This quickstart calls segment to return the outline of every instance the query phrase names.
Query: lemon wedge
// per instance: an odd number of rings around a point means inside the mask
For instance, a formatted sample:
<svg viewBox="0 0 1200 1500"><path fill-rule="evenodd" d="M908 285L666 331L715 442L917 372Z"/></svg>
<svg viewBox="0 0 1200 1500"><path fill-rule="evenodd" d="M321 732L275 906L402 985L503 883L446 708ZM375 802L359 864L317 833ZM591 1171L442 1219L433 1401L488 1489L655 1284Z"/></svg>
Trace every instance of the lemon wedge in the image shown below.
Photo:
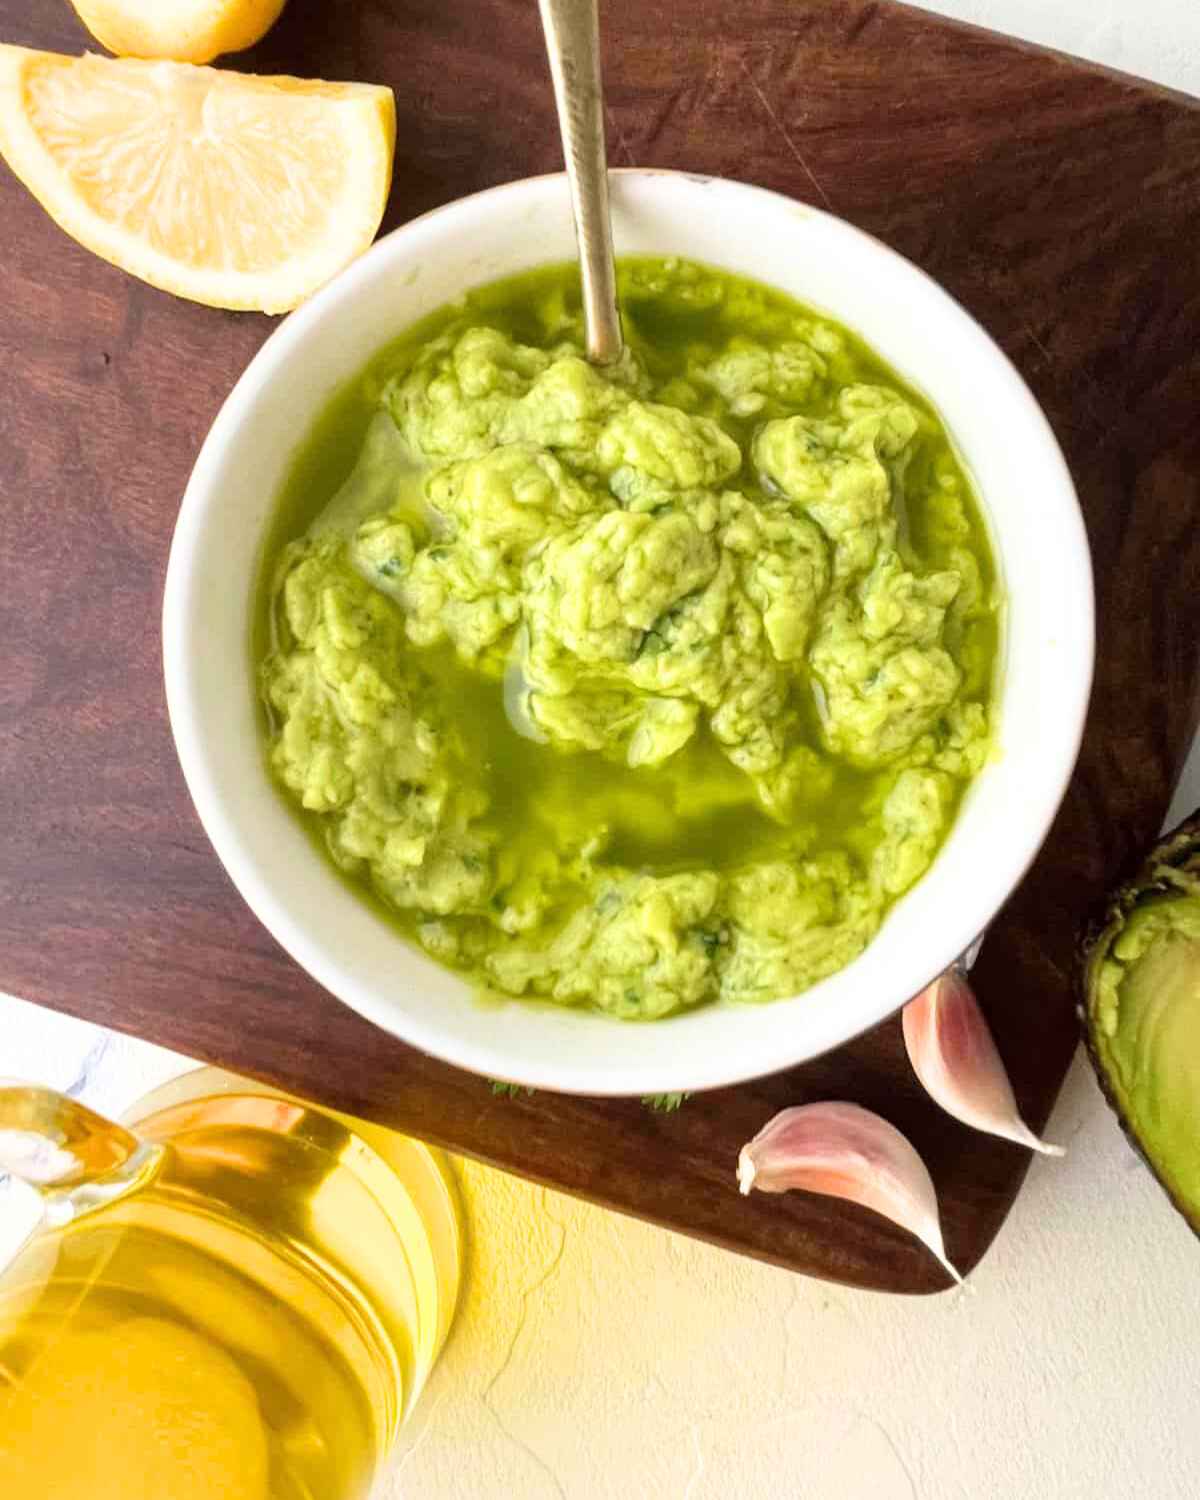
<svg viewBox="0 0 1200 1500"><path fill-rule="evenodd" d="M0 44L0 153L59 226L84 246L135 276L177 295L222 308L283 312L297 305L371 244L382 217L390 184L395 132L394 100L390 89L372 85L251 76L174 62L65 56Z"/></svg>
<svg viewBox="0 0 1200 1500"><path fill-rule="evenodd" d="M75 10L88 30L105 47L117 55L205 63L222 53L240 51L253 45L270 29L283 9L284 0L71 0Z"/></svg>

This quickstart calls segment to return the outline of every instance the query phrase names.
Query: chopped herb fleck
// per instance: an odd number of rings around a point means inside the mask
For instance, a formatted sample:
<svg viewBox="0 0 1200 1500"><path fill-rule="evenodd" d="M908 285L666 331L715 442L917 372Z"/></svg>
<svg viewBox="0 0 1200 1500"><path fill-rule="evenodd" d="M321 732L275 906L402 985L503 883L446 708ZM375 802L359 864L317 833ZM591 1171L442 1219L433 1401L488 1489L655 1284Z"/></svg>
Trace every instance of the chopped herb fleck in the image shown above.
<svg viewBox="0 0 1200 1500"><path fill-rule="evenodd" d="M490 1085L493 1095L500 1097L518 1098L532 1096L535 1091L531 1088L510 1083L491 1080Z"/></svg>

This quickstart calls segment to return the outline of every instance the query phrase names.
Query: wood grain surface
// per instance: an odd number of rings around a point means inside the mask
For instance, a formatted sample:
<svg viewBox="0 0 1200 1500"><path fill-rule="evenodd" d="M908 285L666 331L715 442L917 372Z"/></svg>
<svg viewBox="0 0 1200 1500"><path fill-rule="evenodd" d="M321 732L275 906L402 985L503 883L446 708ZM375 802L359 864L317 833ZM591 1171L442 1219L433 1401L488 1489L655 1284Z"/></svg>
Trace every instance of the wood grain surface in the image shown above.
<svg viewBox="0 0 1200 1500"><path fill-rule="evenodd" d="M779 1106L834 1095L878 1109L910 1135L937 1180L950 1254L968 1269L983 1255L1012 1203L1028 1161L1019 1149L963 1130L925 1099L909 1073L895 1020L817 1063L656 1116L633 1103L564 1098L494 1099L486 1083L421 1057L346 1011L289 961L241 903L211 852L189 802L168 733L160 671L159 606L169 540L189 467L222 398L273 325L264 317L215 313L142 286L73 245L0 167L0 988L356 1110L555 1186L802 1271L862 1286L925 1293L945 1283L922 1249L874 1215L806 1194L738 1199L733 1172L738 1147ZM985 945L977 982L1030 1123L1044 1122L1077 1041L1069 979L1079 917L1158 826L1200 707L1200 106L1177 95L896 6L851 0L610 0L604 6L611 156L616 164L671 166L746 179L830 209L884 239L943 282L1006 348L1043 404L1067 453L1086 513L1099 583L1099 670L1082 762L1045 851ZM478 187L559 168L559 144L533 0L291 0L280 24L238 67L388 82L398 96L398 154L387 228ZM86 42L66 3L0 0L0 39L78 52Z"/></svg>

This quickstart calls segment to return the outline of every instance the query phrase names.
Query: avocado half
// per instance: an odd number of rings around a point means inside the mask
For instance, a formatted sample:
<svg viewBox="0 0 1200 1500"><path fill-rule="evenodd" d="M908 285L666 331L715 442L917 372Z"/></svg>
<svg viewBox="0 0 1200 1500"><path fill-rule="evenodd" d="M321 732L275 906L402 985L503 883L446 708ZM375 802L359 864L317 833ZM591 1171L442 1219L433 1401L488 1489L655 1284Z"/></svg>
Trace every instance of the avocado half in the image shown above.
<svg viewBox="0 0 1200 1500"><path fill-rule="evenodd" d="M1200 811L1156 844L1134 877L1113 894L1105 911L1085 936L1082 956L1080 1009L1088 1051L1105 1094L1125 1130L1192 1229L1200 1235Z"/></svg>

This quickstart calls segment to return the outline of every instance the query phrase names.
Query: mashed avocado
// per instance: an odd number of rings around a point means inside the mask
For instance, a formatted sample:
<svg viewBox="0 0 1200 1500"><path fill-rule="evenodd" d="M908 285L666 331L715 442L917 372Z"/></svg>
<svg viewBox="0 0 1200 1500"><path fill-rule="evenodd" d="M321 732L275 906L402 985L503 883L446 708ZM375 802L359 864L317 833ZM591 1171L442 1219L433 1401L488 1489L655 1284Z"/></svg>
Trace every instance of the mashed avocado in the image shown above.
<svg viewBox="0 0 1200 1500"><path fill-rule="evenodd" d="M718 998L743 1002L794 994L851 961L871 939L890 903L926 871L988 749L998 613L994 569L977 510L936 415L850 334L778 293L729 275L678 261L627 261L619 272L629 351L615 369L586 364L574 271L557 267L477 292L414 330L335 403L300 455L267 553L258 648L272 771L342 871L362 884L429 953L495 989L647 1020Z"/></svg>

